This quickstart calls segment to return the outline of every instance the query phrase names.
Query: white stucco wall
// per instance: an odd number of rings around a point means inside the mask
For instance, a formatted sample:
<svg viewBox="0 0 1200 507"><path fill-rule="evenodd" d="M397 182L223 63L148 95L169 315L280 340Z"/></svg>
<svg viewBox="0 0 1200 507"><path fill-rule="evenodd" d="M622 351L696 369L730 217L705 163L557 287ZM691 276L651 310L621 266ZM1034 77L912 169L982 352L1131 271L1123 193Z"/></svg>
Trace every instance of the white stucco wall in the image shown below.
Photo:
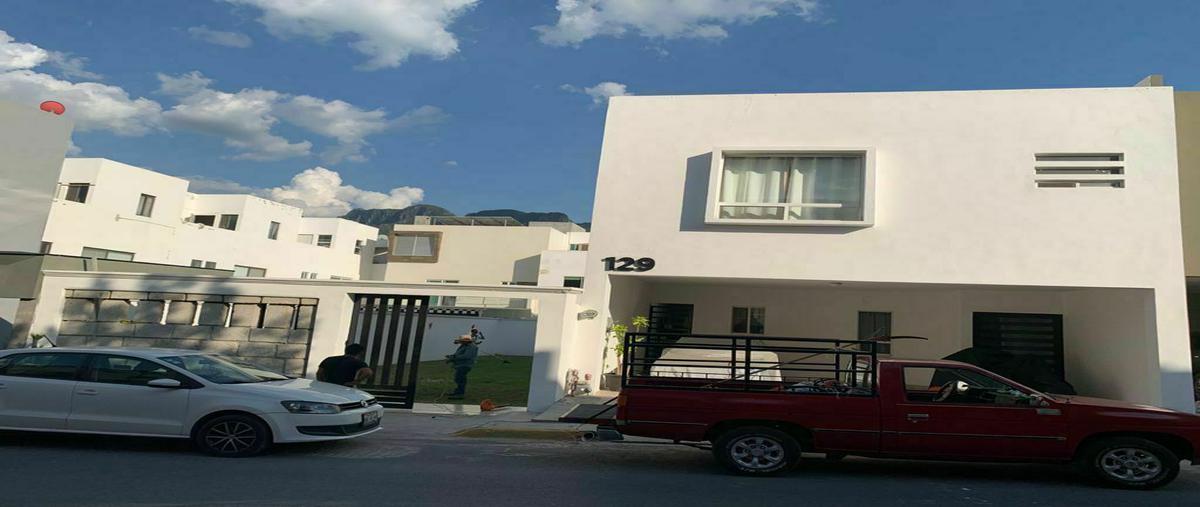
<svg viewBox="0 0 1200 507"><path fill-rule="evenodd" d="M392 229L397 232L442 232L438 262L389 262L385 269L384 280L398 282L423 283L429 280L456 280L466 284L499 284L505 282L538 282L540 255L547 250L567 251L567 234L551 227L519 226L395 225Z"/></svg>
<svg viewBox="0 0 1200 507"><path fill-rule="evenodd" d="M67 289L77 289L195 293L206 294L271 296L294 298L318 298L318 303L310 352L307 376L312 377L321 358L341 354L347 339L353 310L351 294L401 294L410 295L521 298L538 301L542 309L538 316L535 337L531 348L534 357L528 406L532 410L543 410L563 395L567 364L560 357L574 339L578 289L504 286L407 284L370 281L302 280L152 275L132 273L110 273L46 271L30 325L30 332L44 334L53 339L57 338Z"/></svg>
<svg viewBox="0 0 1200 507"><path fill-rule="evenodd" d="M1168 87L1135 88L935 92L616 97L610 102L597 184L584 306L602 311L603 317L583 323L580 333L590 342L575 359L592 370L598 367L608 306L608 278L599 259L611 256L650 257L658 262L653 271L633 276L741 279L935 283L1039 286L1142 288L1154 290L1156 362L1163 375L1154 382L1152 403L1175 407L1192 407L1182 252L1173 91ZM876 156L874 226L862 228L705 225L704 218L713 149L730 146L767 149L788 146L869 147ZM1034 183L1034 153L1124 153L1126 188L1037 188Z"/></svg>
<svg viewBox="0 0 1200 507"><path fill-rule="evenodd" d="M41 111L36 103L29 104L0 101L0 251L37 252L50 210L49 202L56 189L58 172L68 145L73 125L69 118Z"/></svg>
<svg viewBox="0 0 1200 507"><path fill-rule="evenodd" d="M53 204L43 240L52 242L52 254L79 255L84 247L134 252L136 261L190 266L191 260L214 261L219 269L233 269L235 265L266 268L268 277L297 278L304 272L317 273L322 280L336 276L359 279L360 256L354 253L355 240L372 241L378 233L375 228L342 219L302 217L298 208L249 195L200 195L187 192L188 182L183 179L105 159L66 159L59 180L64 184ZM236 231L204 226L187 221L196 214L217 215L234 213L239 216ZM86 203L76 203L63 198L66 183L92 183ZM153 212L150 218L135 215L141 193L157 197ZM332 248L316 246L316 234L334 234ZM273 221L281 223L277 240L268 239L269 224ZM297 234L314 234L313 244L297 243Z"/></svg>
<svg viewBox="0 0 1200 507"><path fill-rule="evenodd" d="M541 252L537 280L538 286L563 286L565 277L584 277L588 256L588 251L559 251L545 251Z"/></svg>

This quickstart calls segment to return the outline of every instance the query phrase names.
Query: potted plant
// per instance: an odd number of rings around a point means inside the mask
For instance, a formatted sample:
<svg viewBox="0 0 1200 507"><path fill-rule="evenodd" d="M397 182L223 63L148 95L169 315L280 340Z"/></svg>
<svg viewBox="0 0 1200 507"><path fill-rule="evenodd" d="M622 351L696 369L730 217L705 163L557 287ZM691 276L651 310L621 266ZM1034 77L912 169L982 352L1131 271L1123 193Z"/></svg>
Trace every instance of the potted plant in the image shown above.
<svg viewBox="0 0 1200 507"><path fill-rule="evenodd" d="M604 374L603 383L603 388L610 390L619 390L621 383L621 371L622 357L624 350L624 337L628 330L627 326L615 321L608 330L606 341L607 352L611 352L614 359L611 371ZM640 332L648 326L649 320L644 316L635 316L630 320L636 332Z"/></svg>

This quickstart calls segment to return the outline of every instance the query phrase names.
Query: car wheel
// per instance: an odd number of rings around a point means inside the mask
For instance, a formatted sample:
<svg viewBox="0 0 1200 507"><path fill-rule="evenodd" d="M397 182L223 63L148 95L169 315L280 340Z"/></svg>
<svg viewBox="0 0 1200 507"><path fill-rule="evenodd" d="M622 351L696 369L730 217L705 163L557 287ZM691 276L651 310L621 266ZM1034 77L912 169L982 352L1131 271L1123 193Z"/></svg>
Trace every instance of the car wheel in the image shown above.
<svg viewBox="0 0 1200 507"><path fill-rule="evenodd" d="M716 460L733 472L745 475L764 476L776 474L794 467L799 461L801 456L801 447L797 440L785 432L772 428L760 426L747 426L732 429L721 434L714 443L713 450Z"/></svg>
<svg viewBox="0 0 1200 507"><path fill-rule="evenodd" d="M259 419L249 415L231 414L216 417L204 422L195 432L194 443L201 450L211 455L225 457L247 457L263 453L271 444L271 434L266 424Z"/></svg>
<svg viewBox="0 0 1200 507"><path fill-rule="evenodd" d="M1180 459L1169 449L1155 442L1145 439L1133 437L1116 437L1102 440L1091 445L1082 455L1083 463L1093 475L1106 484L1119 488L1144 490L1153 489L1166 485L1175 479L1180 470Z"/></svg>

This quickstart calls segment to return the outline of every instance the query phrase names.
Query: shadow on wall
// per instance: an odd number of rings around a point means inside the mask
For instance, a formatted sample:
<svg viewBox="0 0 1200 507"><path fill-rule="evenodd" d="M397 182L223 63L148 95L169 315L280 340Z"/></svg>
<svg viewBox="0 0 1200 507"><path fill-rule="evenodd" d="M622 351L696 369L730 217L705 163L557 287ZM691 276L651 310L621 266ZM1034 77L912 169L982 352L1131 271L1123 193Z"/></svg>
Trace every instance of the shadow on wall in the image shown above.
<svg viewBox="0 0 1200 507"><path fill-rule="evenodd" d="M514 262L512 281L517 282L529 282L535 284L538 278L540 266L540 254L520 259Z"/></svg>
<svg viewBox="0 0 1200 507"><path fill-rule="evenodd" d="M713 154L710 152L688 158L686 163L682 204L679 229L682 232L719 232L742 233L845 234L865 230L861 227L809 226L718 225L705 224L706 211Z"/></svg>

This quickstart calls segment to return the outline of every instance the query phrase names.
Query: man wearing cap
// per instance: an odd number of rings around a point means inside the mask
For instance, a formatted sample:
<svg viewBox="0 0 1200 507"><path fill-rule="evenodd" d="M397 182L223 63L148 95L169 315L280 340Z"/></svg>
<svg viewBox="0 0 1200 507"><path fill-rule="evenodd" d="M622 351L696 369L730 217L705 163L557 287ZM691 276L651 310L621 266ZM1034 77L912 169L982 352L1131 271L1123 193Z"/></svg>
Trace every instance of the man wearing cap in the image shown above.
<svg viewBox="0 0 1200 507"><path fill-rule="evenodd" d="M467 381L467 376L475 364L478 352L478 347L471 335L463 335L454 340L454 343L458 344L458 348L453 354L446 356L447 360L452 366L454 370L454 381L456 385L455 389L447 398L453 400L460 400L464 398Z"/></svg>

